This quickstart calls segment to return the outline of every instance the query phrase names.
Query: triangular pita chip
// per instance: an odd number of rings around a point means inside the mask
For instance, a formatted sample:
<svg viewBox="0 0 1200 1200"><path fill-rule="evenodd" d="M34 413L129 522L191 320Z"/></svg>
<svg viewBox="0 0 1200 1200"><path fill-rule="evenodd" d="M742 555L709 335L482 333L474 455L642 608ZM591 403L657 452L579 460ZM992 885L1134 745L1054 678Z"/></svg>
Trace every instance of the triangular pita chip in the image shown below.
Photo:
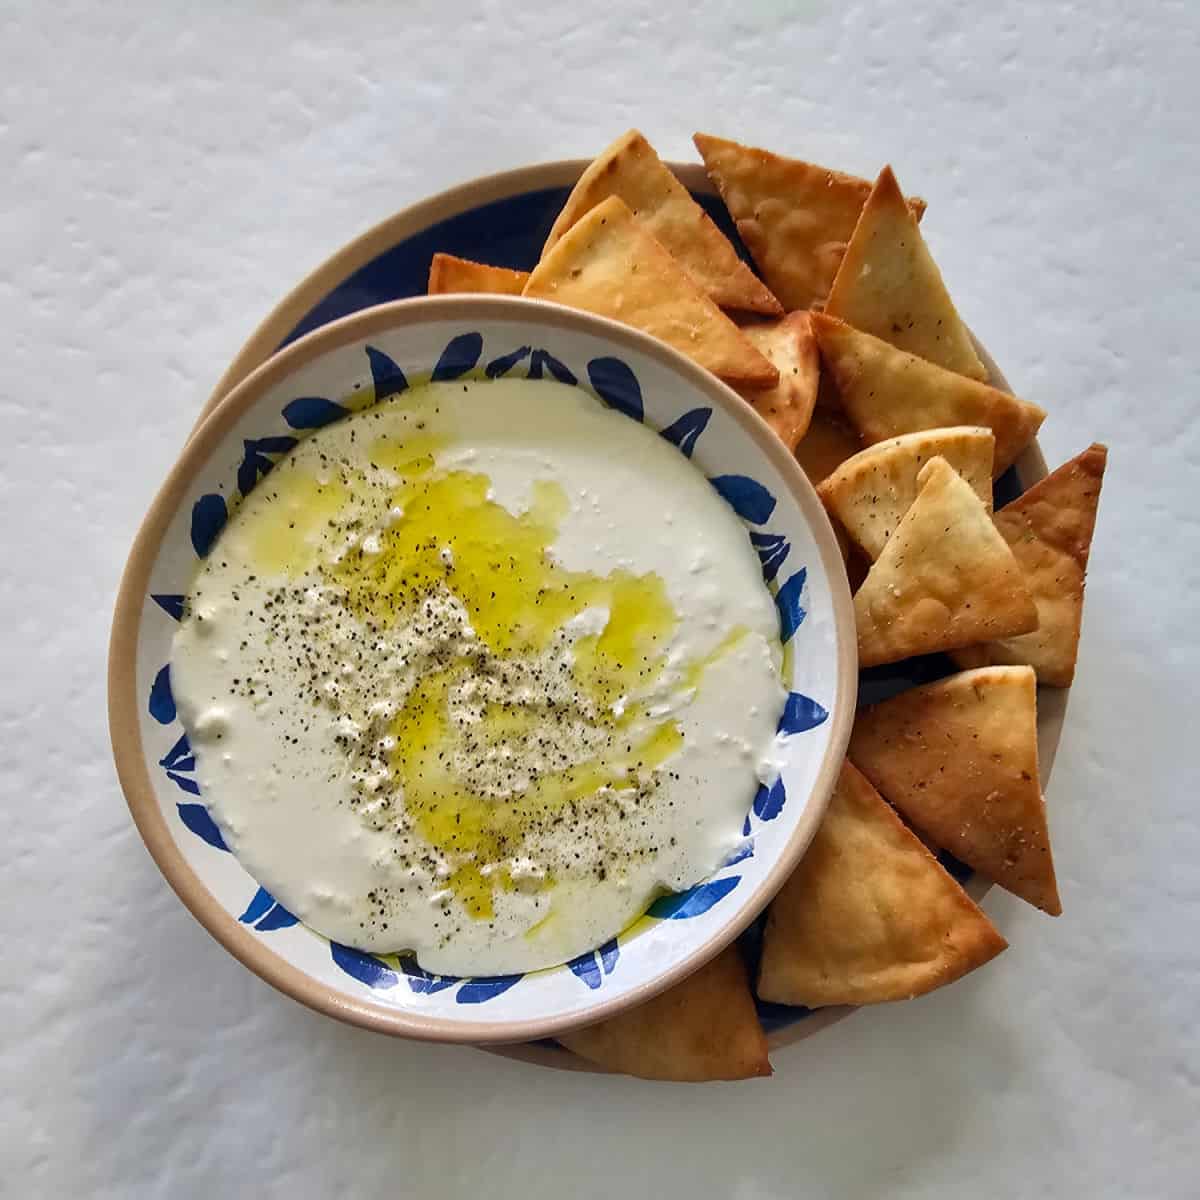
<svg viewBox="0 0 1200 1200"><path fill-rule="evenodd" d="M1024 666L999 666L966 671L898 695L857 714L849 750L855 764L919 831L963 861L1015 894L1054 916L1061 912L1038 772L1035 672Z"/></svg>
<svg viewBox="0 0 1200 1200"><path fill-rule="evenodd" d="M860 667L868 667L1036 629L1037 611L1012 552L998 533L984 505L970 486L941 458L934 458L917 473L918 494L854 596Z"/></svg>
<svg viewBox="0 0 1200 1200"><path fill-rule="evenodd" d="M532 271L522 295L541 298L615 319L648 333L673 346L727 382L763 386L778 382L778 371L696 285L658 241L643 229L626 204L614 195L595 206L562 237Z"/></svg>
<svg viewBox="0 0 1200 1200"><path fill-rule="evenodd" d="M848 245L832 287L825 312L909 352L974 379L987 379L987 373L958 315L911 212L889 167L884 168L871 192Z"/></svg>
<svg viewBox="0 0 1200 1200"><path fill-rule="evenodd" d="M1039 624L1035 631L955 652L953 657L965 667L987 663L1028 664L1034 668L1039 684L1068 687L1074 676L1082 618L1085 578L1107 453L1105 446L1095 444L1056 470L996 514L995 525L1013 551L1038 610Z"/></svg>
<svg viewBox="0 0 1200 1200"><path fill-rule="evenodd" d="M836 410L819 406L813 411L808 429L794 451L797 460L815 487L842 464L863 448L862 440L857 432Z"/></svg>
<svg viewBox="0 0 1200 1200"><path fill-rule="evenodd" d="M601 153L583 173L554 223L543 249L543 257L583 215L609 196L619 195L646 229L670 252L696 283L718 306L778 315L784 311L779 302L738 255L733 246L637 130L630 130Z"/></svg>
<svg viewBox="0 0 1200 1200"><path fill-rule="evenodd" d="M528 279L528 272L513 270L481 263L438 252L433 255L429 273L427 291L429 295L455 293L478 293L520 295Z"/></svg>
<svg viewBox="0 0 1200 1200"><path fill-rule="evenodd" d="M693 138L708 173L733 218L739 234L780 302L789 310L804 309L825 300L872 185L866 180L699 132ZM910 201L918 215L924 210L924 201Z"/></svg>
<svg viewBox="0 0 1200 1200"><path fill-rule="evenodd" d="M989 512L992 506L992 462L994 438L990 430L983 427L951 427L908 434L869 446L844 463L817 488L828 509L872 560L877 557L917 495L917 473L932 457L941 457L969 483Z"/></svg>
<svg viewBox="0 0 1200 1200"><path fill-rule="evenodd" d="M740 1079L771 1074L766 1039L757 1015L738 947L732 945L681 983L642 1004L601 1023L558 1037L567 1049L610 1070L649 1079L694 1082Z"/></svg>
<svg viewBox="0 0 1200 1200"><path fill-rule="evenodd" d="M996 437L992 477L998 478L1032 440L1046 415L1044 409L1000 390L942 368L824 314L813 314L813 325L823 360L837 384L842 406L868 444L910 432L960 425L988 426Z"/></svg>
<svg viewBox="0 0 1200 1200"><path fill-rule="evenodd" d="M769 906L757 992L766 1001L812 1007L892 1001L921 995L955 980L994 957L1006 946L1005 939L867 780L848 760L844 765L822 823L804 858Z"/></svg>
<svg viewBox="0 0 1200 1200"><path fill-rule="evenodd" d="M739 387L739 392L767 422L790 451L794 451L808 429L816 401L820 373L819 358L808 312L795 312L777 320L744 325L741 331L779 370L779 383L765 388Z"/></svg>

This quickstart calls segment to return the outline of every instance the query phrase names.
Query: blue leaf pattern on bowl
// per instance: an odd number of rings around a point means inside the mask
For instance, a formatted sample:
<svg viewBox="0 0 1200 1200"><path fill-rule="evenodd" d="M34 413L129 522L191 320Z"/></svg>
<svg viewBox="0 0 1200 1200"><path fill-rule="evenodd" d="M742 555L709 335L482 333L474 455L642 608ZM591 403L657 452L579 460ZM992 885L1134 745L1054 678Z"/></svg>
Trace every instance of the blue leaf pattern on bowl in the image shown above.
<svg viewBox="0 0 1200 1200"><path fill-rule="evenodd" d="M376 957L336 942L330 941L330 948L333 961L342 970L360 982L374 989L390 989L398 984L399 976Z"/></svg>
<svg viewBox="0 0 1200 1200"><path fill-rule="evenodd" d="M461 982L461 978L457 976L431 974L421 967L413 956L407 955L399 959L399 966L408 980L411 990L419 994L432 994L453 986Z"/></svg>
<svg viewBox="0 0 1200 1200"><path fill-rule="evenodd" d="M191 749L188 735L184 732L164 757L159 760L159 765L164 768L168 778L182 790L192 795L200 795L201 790L195 779L189 777L195 770L195 757Z"/></svg>
<svg viewBox="0 0 1200 1200"><path fill-rule="evenodd" d="M192 507L190 535L195 553L201 558L206 557L227 520L228 514L225 498L215 492L200 497Z"/></svg>
<svg viewBox="0 0 1200 1200"><path fill-rule="evenodd" d="M740 874L707 881L697 885L683 892L661 897L652 903L646 915L659 919L689 919L706 913L718 902L735 889L741 878Z"/></svg>
<svg viewBox="0 0 1200 1200"><path fill-rule="evenodd" d="M717 491L744 520L752 524L763 524L769 519L776 506L776 499L762 484L744 475L729 474L712 478L710 482Z"/></svg>
<svg viewBox="0 0 1200 1200"><path fill-rule="evenodd" d="M408 388L408 381L403 371L391 357L379 349L368 345L365 348L369 363L374 387L374 399L378 402L404 391Z"/></svg>
<svg viewBox="0 0 1200 1200"><path fill-rule="evenodd" d="M273 436L256 439L245 439L243 443L243 460L237 471L237 487L243 496L248 495L262 476L270 472L276 461L268 456L274 454L283 454L292 449L297 443L297 439L289 436Z"/></svg>
<svg viewBox="0 0 1200 1200"><path fill-rule="evenodd" d="M289 402L282 410L282 414L289 427L300 430L307 430L319 428L338 420L347 415L348 410L341 405L322 397L300 397Z"/></svg>
<svg viewBox="0 0 1200 1200"><path fill-rule="evenodd" d="M753 814L763 821L769 821L775 819L781 812L786 799L785 787L782 778L777 778L769 787L765 785L760 786L755 796L752 807Z"/></svg>
<svg viewBox="0 0 1200 1200"><path fill-rule="evenodd" d="M259 932L268 932L288 928L297 924L298 920L290 911L276 901L272 908L255 927Z"/></svg>
<svg viewBox="0 0 1200 1200"><path fill-rule="evenodd" d="M803 732L819 726L828 718L828 711L816 701L800 693L791 692L788 697L778 727L778 732L788 734Z"/></svg>
<svg viewBox="0 0 1200 1200"><path fill-rule="evenodd" d="M185 598L183 594L152 594L151 598L159 607L176 621L183 621Z"/></svg>
<svg viewBox="0 0 1200 1200"><path fill-rule="evenodd" d="M431 375L431 381L444 381L459 378L474 368L482 353L482 335L477 332L469 332L454 337L443 351Z"/></svg>
<svg viewBox="0 0 1200 1200"><path fill-rule="evenodd" d="M712 413L712 408L702 407L686 412L668 427L660 431L660 436L676 445L685 456L691 459L697 440L706 428Z"/></svg>
<svg viewBox="0 0 1200 1200"><path fill-rule="evenodd" d="M587 364L588 377L593 390L606 404L640 422L644 420L644 406L640 386L634 373L628 365L615 357L596 357Z"/></svg>
<svg viewBox="0 0 1200 1200"><path fill-rule="evenodd" d="M602 981L601 970L595 951L590 950L568 961L566 965L574 974L592 990L599 989Z"/></svg>
<svg viewBox="0 0 1200 1200"><path fill-rule="evenodd" d="M228 847L225 843L222 834L205 806L198 803L177 804L177 811L184 825L211 846L219 850L228 851Z"/></svg>
<svg viewBox="0 0 1200 1200"><path fill-rule="evenodd" d="M239 922L246 924L252 924L262 917L275 903L273 896L267 889L259 886L246 909L238 918Z"/></svg>
<svg viewBox="0 0 1200 1200"><path fill-rule="evenodd" d="M779 534L750 531L750 539L759 556L764 579L768 584L773 582L790 552L790 546L785 537Z"/></svg>
<svg viewBox="0 0 1200 1200"><path fill-rule="evenodd" d="M718 871L752 857L754 853L754 838L747 838L732 851L720 865ZM750 832L747 827L746 833Z"/></svg>
<svg viewBox="0 0 1200 1200"><path fill-rule="evenodd" d="M522 974L506 975L474 978L464 982L455 995L455 999L458 1004L476 1004L488 1001L504 993L514 986L523 978Z"/></svg>
<svg viewBox="0 0 1200 1200"><path fill-rule="evenodd" d="M190 772L195 770L195 757L191 749L188 735L184 732L163 758L159 759L159 765L170 770Z"/></svg>
<svg viewBox="0 0 1200 1200"><path fill-rule="evenodd" d="M499 356L488 363L485 368L485 374L487 378L492 379L502 377L531 353L531 346L524 345L504 355Z"/></svg>
<svg viewBox="0 0 1200 1200"><path fill-rule="evenodd" d="M268 890L259 886L246 909L238 919L241 923L253 925L259 932L268 932L291 927L298 923L298 919L288 910L276 901Z"/></svg>
<svg viewBox="0 0 1200 1200"><path fill-rule="evenodd" d="M801 596L806 580L806 568L802 568L787 579L776 594L776 603L780 619L780 631L781 641L785 643L790 640L805 618L806 611L801 604Z"/></svg>
<svg viewBox="0 0 1200 1200"><path fill-rule="evenodd" d="M166 725L174 721L176 716L176 707L170 683L170 664L164 666L158 671L152 684L148 702L148 712L158 723Z"/></svg>
<svg viewBox="0 0 1200 1200"><path fill-rule="evenodd" d="M619 948L618 939L614 937L600 946L597 951L605 974L611 974L615 967L619 958Z"/></svg>
<svg viewBox="0 0 1200 1200"><path fill-rule="evenodd" d="M602 976L611 974L619 958L618 939L614 937L599 947L578 956L567 963L568 968L591 989L599 989L602 983Z"/></svg>
<svg viewBox="0 0 1200 1200"><path fill-rule="evenodd" d="M547 369L553 377L558 382L574 386L578 383L576 376L559 360L543 349L533 351L527 378L538 380L542 378L543 368Z"/></svg>

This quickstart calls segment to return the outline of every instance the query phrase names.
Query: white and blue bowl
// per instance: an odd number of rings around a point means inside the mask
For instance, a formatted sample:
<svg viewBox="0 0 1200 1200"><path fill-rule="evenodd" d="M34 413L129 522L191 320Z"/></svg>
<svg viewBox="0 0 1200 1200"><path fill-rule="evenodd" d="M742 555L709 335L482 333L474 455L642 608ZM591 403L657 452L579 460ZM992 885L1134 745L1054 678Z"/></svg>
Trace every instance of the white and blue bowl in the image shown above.
<svg viewBox="0 0 1200 1200"><path fill-rule="evenodd" d="M539 1038L612 1015L677 982L717 953L754 919L791 872L817 829L845 750L855 703L857 668L851 600L840 555L825 513L801 469L746 403L708 373L658 341L614 323L550 304L511 298L447 297L388 303L333 322L299 339L254 371L212 411L184 449L144 520L122 579L110 652L110 725L118 772L136 824L164 875L199 921L235 956L270 983L315 1009L384 1032L433 1040L496 1044ZM251 490L298 439L345 413L335 398L366 388L383 398L428 375L437 378L518 376L552 379L589 389L626 416L651 426L693 461L741 516L777 603L789 699L781 722L785 751L780 781L760 790L746 816L742 846L712 876L686 892L658 899L635 931L557 968L516 976L461 978L429 975L411 958L371 955L331 942L299 923L228 852L196 781L194 761L170 691L172 637L194 574L219 533L232 499Z"/></svg>

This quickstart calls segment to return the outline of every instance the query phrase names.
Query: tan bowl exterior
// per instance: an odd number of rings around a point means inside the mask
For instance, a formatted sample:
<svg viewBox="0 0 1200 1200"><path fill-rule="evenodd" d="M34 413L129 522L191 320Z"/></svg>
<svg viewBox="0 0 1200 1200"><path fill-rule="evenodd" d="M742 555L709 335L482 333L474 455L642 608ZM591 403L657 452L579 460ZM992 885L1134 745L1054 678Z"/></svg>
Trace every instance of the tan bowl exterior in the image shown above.
<svg viewBox="0 0 1200 1200"><path fill-rule="evenodd" d="M407 207L353 239L320 264L288 293L248 338L220 378L198 416L197 427L222 398L273 353L297 322L320 300L355 271L392 246L435 223L470 208L526 191L571 186L591 161L587 159L570 159L528 166L471 180ZM1067 707L1070 690L1042 688L1038 697L1039 760L1043 791L1047 789ZM537 1045L511 1045L492 1049L508 1057L558 1069L603 1073L603 1069L566 1051ZM855 1012L852 1006L826 1008L768 1036L772 1051L804 1039ZM1036 441L1016 460L1017 473L1026 487L1048 474L1046 462ZM700 163L670 162L670 167L689 189L708 195L715 192ZM1012 391L1005 377L986 349L975 338L976 346L995 386ZM965 889L978 902L991 888L991 883L976 874Z"/></svg>
<svg viewBox="0 0 1200 1200"><path fill-rule="evenodd" d="M752 922L786 880L814 836L832 792L850 734L857 683L857 659L852 602L835 536L822 504L803 471L756 412L716 377L662 342L621 324L547 302L509 297L449 296L403 300L367 309L321 327L261 364L219 401L189 439L150 508L136 538L118 592L109 657L109 724L118 775L137 827L161 871L191 912L222 945L259 976L313 1009L378 1032L424 1040L479 1044L530 1041L612 1017L682 980L720 952ZM747 431L763 457L775 468L811 528L830 587L838 649L836 698L831 706L830 738L808 804L776 861L741 906L738 916L670 969L584 1012L549 1020L452 1022L407 1012L367 999L351 999L302 972L257 938L213 897L181 854L169 830L149 778L138 719L135 667L141 621L150 574L166 529L190 485L229 429L264 393L297 368L331 350L401 325L434 321L501 320L532 316L540 327L581 331L660 362L712 405L726 411Z"/></svg>

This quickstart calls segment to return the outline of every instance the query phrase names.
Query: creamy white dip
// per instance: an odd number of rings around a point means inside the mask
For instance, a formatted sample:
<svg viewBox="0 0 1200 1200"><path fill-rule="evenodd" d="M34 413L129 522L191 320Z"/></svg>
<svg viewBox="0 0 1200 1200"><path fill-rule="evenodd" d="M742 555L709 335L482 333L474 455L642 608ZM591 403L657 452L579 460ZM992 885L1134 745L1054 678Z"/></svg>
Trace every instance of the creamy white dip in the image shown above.
<svg viewBox="0 0 1200 1200"><path fill-rule="evenodd" d="M457 974L515 973L562 962L622 931L661 891L684 889L710 874L737 843L784 702L776 612L745 529L697 469L653 432L570 386L526 379L428 384L322 428L288 454L232 515L195 581L173 651L171 682L194 749L202 792L230 847L254 877L309 926L332 939L378 953L412 951L429 971Z"/></svg>

